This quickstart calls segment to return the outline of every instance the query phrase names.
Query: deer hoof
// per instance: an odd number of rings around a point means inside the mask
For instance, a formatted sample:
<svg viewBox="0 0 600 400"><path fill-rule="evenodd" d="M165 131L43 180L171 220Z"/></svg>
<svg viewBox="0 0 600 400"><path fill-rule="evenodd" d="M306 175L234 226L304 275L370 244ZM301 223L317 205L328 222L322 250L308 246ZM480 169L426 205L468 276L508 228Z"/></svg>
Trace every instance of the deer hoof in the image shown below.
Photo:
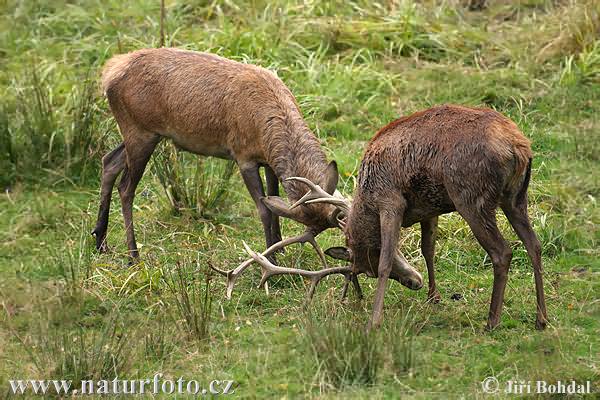
<svg viewBox="0 0 600 400"><path fill-rule="evenodd" d="M495 330L498 326L500 321L494 321L488 320L488 321L485 328L486 331L491 332Z"/></svg>
<svg viewBox="0 0 600 400"><path fill-rule="evenodd" d="M436 291L428 293L427 302L429 303L436 304L440 303L441 299L441 297L438 291L436 289Z"/></svg>
<svg viewBox="0 0 600 400"><path fill-rule="evenodd" d="M537 330L545 330L547 326L548 323L546 319L544 318L538 318L536 319L536 323L535 325Z"/></svg>

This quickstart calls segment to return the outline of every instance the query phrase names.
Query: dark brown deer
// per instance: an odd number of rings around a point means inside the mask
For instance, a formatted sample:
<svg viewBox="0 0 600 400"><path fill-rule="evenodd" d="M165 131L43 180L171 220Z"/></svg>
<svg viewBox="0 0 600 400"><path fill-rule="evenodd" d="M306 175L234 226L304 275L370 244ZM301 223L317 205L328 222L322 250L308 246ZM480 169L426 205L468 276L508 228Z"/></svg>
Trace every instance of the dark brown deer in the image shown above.
<svg viewBox="0 0 600 400"><path fill-rule="evenodd" d="M334 213L335 207L327 204L311 205L290 209L278 195L279 181L292 176L305 177L323 186L328 193L333 194L339 178L335 162L328 163L319 142L304 121L295 98L285 85L274 73L262 68L233 61L211 54L165 48L141 50L114 57L107 62L102 75L102 87L122 135L123 143L104 157L99 212L94 234L99 251L106 250L106 238L112 190L118 175L124 171L118 187L126 230L129 253L134 260L138 255L134 232L132 210L135 191L151 155L161 138L169 138L181 149L197 154L235 160L248 190L256 205L264 230L267 247L280 243L279 248L294 242L310 242L320 254L325 265L325 258L314 240L314 236L327 228L337 226ZM291 218L307 226L305 234L288 240L282 245L278 216ZM293 181L284 181L283 187L290 200L297 201L304 193L304 187ZM259 171L264 166L268 198L263 200L265 193Z"/></svg>
<svg viewBox="0 0 600 400"><path fill-rule="evenodd" d="M350 261L352 266L345 269L328 269L308 274L312 281L311 292L322 277L332 273L342 273L347 277L363 273L372 277L379 277L370 326L378 326L382 322L384 295L388 278L396 279L413 290L422 286L420 276L407 262L397 248L400 228L420 223L422 232L421 247L426 262L429 278L429 299L440 299L435 283L433 257L438 215L456 211L466 220L476 238L489 255L493 264L494 280L487 329L494 329L499 323L512 251L497 227L495 212L499 205L527 250L533 266L537 301L536 327L541 330L547 325L547 317L542 279L541 246L531 226L527 211L527 190L530 178L532 153L529 142L512 121L494 110L446 105L436 107L396 120L380 130L370 142L361 164L357 188L352 204L341 207L338 199L328 195L317 185L302 179L312 190L304 199L310 203L328 202L337 206L348 215L342 226L346 235L347 248L331 248L325 252L333 257ZM307 276L306 272L290 271L272 265L263 257L251 252L252 257L261 264L264 276L285 273L297 273Z"/></svg>

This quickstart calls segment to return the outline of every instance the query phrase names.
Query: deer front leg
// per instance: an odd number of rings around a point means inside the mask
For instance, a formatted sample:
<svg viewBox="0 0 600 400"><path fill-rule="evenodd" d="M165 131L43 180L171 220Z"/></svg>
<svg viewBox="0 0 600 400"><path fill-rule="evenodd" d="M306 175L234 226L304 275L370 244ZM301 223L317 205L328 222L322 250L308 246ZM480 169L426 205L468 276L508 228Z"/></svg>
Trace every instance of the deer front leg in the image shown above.
<svg viewBox="0 0 600 400"><path fill-rule="evenodd" d="M367 329L377 328L381 325L383 318L383 314L384 298L387 282L391 272L399 235L404 207L404 202L403 200L400 207L388 207L380 210L381 247L378 268L378 280L376 293L374 302L372 318Z"/></svg>
<svg viewBox="0 0 600 400"><path fill-rule="evenodd" d="M439 292L436 287L435 278L434 263L435 243L437 232L438 217L435 217L427 220L421 221L421 250L426 263L428 274L428 302L439 303L441 299Z"/></svg>
<svg viewBox="0 0 600 400"><path fill-rule="evenodd" d="M260 199L264 197L265 194L262 180L259 173L259 164L252 162L245 163L239 162L238 163L243 180L251 196L255 203L260 219L262 223L267 247L272 246L275 242L272 234L271 225L272 213L263 203ZM275 262L275 258L274 255L269 255L269 261Z"/></svg>
<svg viewBox="0 0 600 400"><path fill-rule="evenodd" d="M126 129L123 136L135 137L134 141L129 141L125 140L126 165L118 187L118 191L120 196L124 221L130 264L135 263L139 258L139 253L136 242L135 237L133 221L133 203L137 186L144 172L146 166L155 148L160 140L160 136L143 130L134 126Z"/></svg>
<svg viewBox="0 0 600 400"><path fill-rule="evenodd" d="M267 165L264 166L267 190L267 196L279 196L279 182L277 177L275 173L271 167ZM270 230L271 234L271 239L273 243L281 241L282 239L280 227L279 216L276 214L271 212ZM283 253L283 250L279 251Z"/></svg>

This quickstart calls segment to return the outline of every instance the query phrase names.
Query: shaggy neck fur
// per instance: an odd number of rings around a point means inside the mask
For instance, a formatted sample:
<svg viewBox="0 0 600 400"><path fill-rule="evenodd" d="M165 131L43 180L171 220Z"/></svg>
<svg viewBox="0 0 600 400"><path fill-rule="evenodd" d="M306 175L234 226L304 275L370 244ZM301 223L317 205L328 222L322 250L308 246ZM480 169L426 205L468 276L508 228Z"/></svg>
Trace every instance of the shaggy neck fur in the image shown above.
<svg viewBox="0 0 600 400"><path fill-rule="evenodd" d="M307 190L305 185L295 182L283 182L287 178L295 176L304 177L320 185L324 185L325 173L328 164L325 154L318 140L310 130L294 106L294 111L283 112L279 115L270 118L267 122L267 137L269 138L264 145L268 163L282 182L288 198L292 201L297 200L305 194Z"/></svg>

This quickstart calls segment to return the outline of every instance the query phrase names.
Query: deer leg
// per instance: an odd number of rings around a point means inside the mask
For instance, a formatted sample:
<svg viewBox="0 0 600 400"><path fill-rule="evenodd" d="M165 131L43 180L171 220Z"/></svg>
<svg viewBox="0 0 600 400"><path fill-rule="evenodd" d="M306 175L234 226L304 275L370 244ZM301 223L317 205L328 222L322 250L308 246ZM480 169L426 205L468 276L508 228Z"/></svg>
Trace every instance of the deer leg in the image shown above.
<svg viewBox="0 0 600 400"><path fill-rule="evenodd" d="M352 283L358 299L361 300L363 299L363 293L356 274L352 274L351 277L351 281Z"/></svg>
<svg viewBox="0 0 600 400"><path fill-rule="evenodd" d="M426 263L428 274L428 301L434 303L440 302L441 298L439 292L436 287L435 279L434 262L435 244L437 232L438 217L435 217L427 220L421 221L421 250Z"/></svg>
<svg viewBox="0 0 600 400"><path fill-rule="evenodd" d="M547 313L546 309L542 274L543 276L543 269L541 259L541 245L530 223L527 211L527 195L522 200L513 205L502 206L503 210L513 228L525 246L534 270L534 276L536 291L537 309L536 328L540 330L545 329L547 322Z"/></svg>
<svg viewBox="0 0 600 400"><path fill-rule="evenodd" d="M266 165L265 167L265 172L267 192L267 196L279 196L279 181L274 171L270 166ZM270 230L273 243L269 244L271 245L282 240L280 225L279 216L272 212L271 213Z"/></svg>
<svg viewBox="0 0 600 400"><path fill-rule="evenodd" d="M147 163L156 146L160 140L160 136L144 131L139 131L133 136L135 141L129 142L125 141L126 162L126 166L120 182L118 189L121 201L122 210L126 232L128 249L131 263L139 258L139 254L136 243L134 231L133 218L133 203L136 188L144 172Z"/></svg>
<svg viewBox="0 0 600 400"><path fill-rule="evenodd" d="M96 225L92 233L96 239L96 248L101 252L107 252L106 237L109 217L109 213L113 187L116 180L119 174L125 167L125 159L124 144L122 143L118 147L105 155L102 159L102 172L100 198L100 203Z"/></svg>
<svg viewBox="0 0 600 400"><path fill-rule="evenodd" d="M498 229L495 216L495 208L482 209L478 209L473 205L466 207L459 207L457 204L457 210L463 217L466 220L478 241L490 257L493 265L494 277L492 295L487 325L488 330L494 329L499 323L503 305L504 294L508 275L509 267L512 256L512 251Z"/></svg>
<svg viewBox="0 0 600 400"><path fill-rule="evenodd" d="M363 299L363 294L356 274L352 274L348 275L345 281L342 289L341 300L342 301L344 301L347 296L347 292L350 282L352 282L354 290L356 293L358 299L361 300Z"/></svg>
<svg viewBox="0 0 600 400"><path fill-rule="evenodd" d="M245 184L251 196L254 201L262 223L266 241L267 248L272 246L276 242L272 236L271 225L271 212L263 203L260 199L265 196L263 183L259 173L259 165L255 163L247 163L245 164L239 164L241 174ZM268 258L270 262L275 263L275 257L271 254Z"/></svg>
<svg viewBox="0 0 600 400"><path fill-rule="evenodd" d="M383 317L384 296L388 279L392 270L392 265L395 254L397 250L397 245L404 207L404 200L401 207L392 209L388 208L380 210L381 241L381 245L378 269L378 275L377 288L374 301L372 318L369 324L368 329L380 327Z"/></svg>

